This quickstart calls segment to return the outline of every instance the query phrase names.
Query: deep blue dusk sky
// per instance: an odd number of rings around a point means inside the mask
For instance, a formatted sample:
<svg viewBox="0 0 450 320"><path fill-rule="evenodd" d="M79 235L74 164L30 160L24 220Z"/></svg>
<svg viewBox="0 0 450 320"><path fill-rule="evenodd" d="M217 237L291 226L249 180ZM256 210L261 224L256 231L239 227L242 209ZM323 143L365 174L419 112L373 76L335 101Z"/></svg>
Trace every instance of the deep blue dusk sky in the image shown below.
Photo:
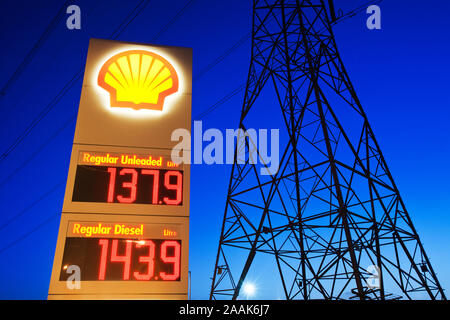
<svg viewBox="0 0 450 320"><path fill-rule="evenodd" d="M408 210L444 289L450 289L450 172L448 163L450 158L450 84L448 80L450 49L450 2L443 0L385 0L380 4L382 15L382 30L367 30L365 22L367 15L363 12L338 24L334 30L341 55ZM82 81L77 82L6 158L1 156L16 140L84 64L89 38L108 38L140 1L86 1L69 2L80 6L82 15L81 30L67 30L65 13L58 22L22 73L0 99L0 299L46 299L48 290L75 124L74 117L78 107ZM160 31L188 1L184 0L151 0L147 6L121 34L117 40L189 47L193 48L194 77L248 33L251 27L251 0L210 1L196 0L155 40ZM231 166L191 165L190 269L192 273L192 298L207 299L209 292L222 219ZM4 86L61 7L62 1L31 1L17 0L0 2L0 39L2 46L0 65L0 87ZM246 80L250 53L250 40L246 41L212 69L194 81L192 107L193 119ZM237 128L243 96L242 92L202 119L204 128ZM362 0L335 0L336 6L345 10L367 2Z"/></svg>

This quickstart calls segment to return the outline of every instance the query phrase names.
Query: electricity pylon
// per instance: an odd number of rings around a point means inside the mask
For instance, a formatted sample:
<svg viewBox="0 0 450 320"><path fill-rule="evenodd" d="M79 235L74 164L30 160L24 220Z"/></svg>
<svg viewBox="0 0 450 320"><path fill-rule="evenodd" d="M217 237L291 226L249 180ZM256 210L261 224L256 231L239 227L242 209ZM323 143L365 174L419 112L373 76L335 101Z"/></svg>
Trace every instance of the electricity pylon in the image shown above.
<svg viewBox="0 0 450 320"><path fill-rule="evenodd" d="M278 279L285 299L445 299L444 293L422 245L370 126L368 120L339 55L331 27L332 23L323 0L254 0L251 60L239 127L244 131L253 125L260 126L264 121L273 127L280 122L280 160L279 170L268 175L261 171L262 156L256 153L261 161L256 161L250 156L243 159L239 155L244 147L246 154L252 154L252 136L245 136L245 143L236 147L210 295L211 299L231 298L237 299L248 274L253 270L264 270L261 281Z"/></svg>

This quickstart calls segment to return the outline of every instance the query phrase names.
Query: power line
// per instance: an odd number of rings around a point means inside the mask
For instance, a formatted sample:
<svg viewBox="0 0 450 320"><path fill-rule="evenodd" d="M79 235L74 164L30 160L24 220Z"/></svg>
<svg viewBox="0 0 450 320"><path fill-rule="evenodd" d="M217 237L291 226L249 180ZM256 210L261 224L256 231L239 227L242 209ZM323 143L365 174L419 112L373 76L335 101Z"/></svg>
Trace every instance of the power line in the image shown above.
<svg viewBox="0 0 450 320"><path fill-rule="evenodd" d="M0 188L13 176L29 163L46 145L60 133L69 125L76 119L76 113L45 142L30 156L18 167L9 175L0 182ZM218 64L224 60L224 59L245 42L248 38L250 34L246 34L218 57L205 67L194 77L193 82L197 81ZM239 93L243 88L238 91L239 87L229 93L223 98L197 116L198 117L202 118L216 109L221 105L230 99L234 95ZM159 34L161 34L163 30L167 29L167 25L162 28ZM0 161L2 160L2 156L0 156ZM182 10L184 10L185 6Z"/></svg>
<svg viewBox="0 0 450 320"><path fill-rule="evenodd" d="M45 107L31 123L16 139L0 156L0 163L14 151L17 147L44 118L74 85L81 77L83 73L83 66L75 74L65 85L58 93L49 104ZM118 28L117 30L112 33L112 38L115 39L126 29L121 28L124 25L129 25L146 6L149 2L149 0L142 0L132 11L125 19ZM137 10L137 13L134 12Z"/></svg>
<svg viewBox="0 0 450 320"><path fill-rule="evenodd" d="M39 123L53 108L63 97L73 86L81 76L83 72L83 69L80 69L64 87L58 93L48 105L40 112L36 118L34 118L30 125L24 130L8 148L4 153L0 155L0 163L10 155L17 147L30 133Z"/></svg>
<svg viewBox="0 0 450 320"><path fill-rule="evenodd" d="M53 215L43 222L19 238L0 249L0 254L21 241L25 239L30 235L35 232L48 223L52 221L55 217L60 215L59 211L57 214ZM4 225L0 227L0 230L18 218L48 196L50 194L54 192L63 182L60 182L30 205L18 214L7 221ZM176 17L180 17L183 12L190 6L194 0L190 0L177 14ZM163 27L157 35L158 38L168 27L175 22L175 19L173 19ZM50 140L60 133L64 128L70 124L72 119L70 119L57 131L59 132L52 136ZM142 10L146 6L143 6L138 13L134 15L132 19L125 24L128 25L133 21ZM125 29L119 27L117 30L117 35L113 37L115 38L121 34ZM16 144L13 149L9 150L8 154L18 145ZM40 147L42 148L47 144L45 143ZM35 154L39 153L41 149L35 152ZM0 161L4 159L7 155L3 158L0 157ZM135 8L130 15L137 9ZM146 2L145 0L140 3L145 1L148 5L148 0ZM61 95L58 93L57 97ZM78 73L73 77L75 78ZM28 130L27 136L29 132Z"/></svg>
<svg viewBox="0 0 450 320"><path fill-rule="evenodd" d="M0 161L7 157L8 154L17 147L17 146L44 117L51 109L73 85L82 73L77 72L71 80L63 88L46 108L42 111L38 117L16 141L7 151L6 156L2 155ZM60 182L30 205L5 223L0 229L2 229L18 218L48 196L49 194L53 193L62 182ZM22 236L1 249L0 250L0 254L7 250L9 248L15 245L51 221L56 216L60 214L58 213L52 216L39 225ZM148 4L149 0L142 0L124 20L121 25L125 24L129 25L145 7ZM114 38L118 37L125 29L120 26L113 34ZM137 13L134 13L138 7L140 7ZM71 122L66 122L65 127Z"/></svg>
<svg viewBox="0 0 450 320"><path fill-rule="evenodd" d="M96 1L92 7L91 8L86 15L86 18L90 16L91 16L92 12L93 12L92 10L98 6L99 2L100 1ZM20 105L22 101L16 101L14 105L12 107L8 107L8 110L12 110L16 108L18 104L19 105ZM35 85L33 84L29 84L28 89L29 89ZM39 48L40 48L43 46L41 45ZM0 95L1 97L1 92ZM0 156L1 158L1 154ZM27 64L28 66L28 63ZM22 72L21 73L22 75Z"/></svg>
<svg viewBox="0 0 450 320"><path fill-rule="evenodd" d="M30 210L37 204L59 189L59 187L63 186L65 182L65 178L64 180L59 182L52 187L51 189L44 193L37 199L32 203L29 205L16 215L11 218L2 225L0 227L0 231L22 216L28 211Z"/></svg>
<svg viewBox="0 0 450 320"><path fill-rule="evenodd" d="M188 8L192 5L195 0L191 0L186 3L186 4L182 9L178 11L176 15L165 25L161 28L159 32L152 38L151 42L156 41L172 24L183 15Z"/></svg>
<svg viewBox="0 0 450 320"><path fill-rule="evenodd" d="M9 148L0 155L0 163L25 139L34 128L54 107L81 76L84 68L81 68L52 101L51 103L46 106L38 116L14 142ZM222 55L217 58L203 69L195 76L194 81L200 78L228 56L233 51L240 46L250 37L251 32L243 37L231 47L225 51ZM191 0L163 27L152 40L153 41L157 40L192 4L196 0ZM125 28L120 26L112 35L113 38L117 38L136 17L145 6L138 10L139 7L143 1L141 3L130 13L130 17L136 10L136 14L125 24ZM3 181L0 186L4 183Z"/></svg>
<svg viewBox="0 0 450 320"><path fill-rule="evenodd" d="M196 116L196 120L202 119L210 113L216 110L226 102L239 93L245 89L245 83L240 85L230 92L217 102ZM247 40L251 37L251 32L243 37L223 54L223 55L218 57L214 62L208 65L197 74L194 78L194 80L202 76L212 68L223 60L224 60L226 56L241 45ZM377 4L381 3L384 0L372 0L348 12L337 17L331 24L336 24L354 16L367 8L368 5Z"/></svg>
<svg viewBox="0 0 450 320"><path fill-rule="evenodd" d="M17 167L7 176L2 180L0 182L0 188L8 182L9 182L12 177L24 168L27 164L31 163L32 160L54 139L66 128L75 121L77 117L77 113L73 115L59 128L42 144L30 155L23 161L21 165Z"/></svg>
<svg viewBox="0 0 450 320"><path fill-rule="evenodd" d="M0 163L14 150L29 133L48 113L60 100L74 84L70 82L78 80L84 70L81 68L69 82L70 86L66 90L63 88L63 92L61 96L57 95L53 101L46 107L22 134L15 141L4 153L0 155ZM194 81L197 80L223 60L233 51L244 43L252 34L248 33L210 64L204 68L194 77ZM350 11L344 15L339 16L332 24L336 24L349 18L354 16L363 10L368 4L379 4L384 0L373 0L355 9ZM182 15L192 4L196 0L191 0L164 26L152 40L153 42L172 25L176 19ZM112 35L113 38L118 37L123 31L134 19L146 5L146 3L134 16L131 20L127 22L125 28L119 27ZM133 14L144 1L140 1L142 2L130 13ZM199 116L204 117L203 113ZM211 113L206 111L205 111L207 113Z"/></svg>
<svg viewBox="0 0 450 320"><path fill-rule="evenodd" d="M0 250L0 254L1 254L8 249L22 241L32 234L37 231L44 226L49 223L55 218L59 216L60 214L58 211L57 213L51 216L44 221L40 224L35 227L31 230L26 233L17 239L11 242L2 248Z"/></svg>
<svg viewBox="0 0 450 320"><path fill-rule="evenodd" d="M352 17L361 12L367 9L368 6L372 5L376 5L382 2L384 0L371 0L360 6L344 14L341 13L341 15L336 17L336 19L330 24L334 24L333 25Z"/></svg>
<svg viewBox="0 0 450 320"><path fill-rule="evenodd" d="M77 114L74 114L59 128L55 131L53 135L49 138L42 144L19 166L7 176L0 181L0 188L4 186L13 176L19 172L35 158L44 148L50 144L50 142L60 134L71 124L76 120ZM194 120L199 120L203 118L220 107L222 105L229 100L234 96L243 91L245 87L245 83L239 86L228 93L222 98L208 108L196 115Z"/></svg>
<svg viewBox="0 0 450 320"><path fill-rule="evenodd" d="M234 96L241 92L245 88L245 84L242 84L227 94L222 98L201 113L196 116L196 120L201 119L218 108ZM19 213L0 226L0 231L3 229L32 208L38 203L44 199L55 191L64 184L65 180L59 182L55 185L49 190L43 194L35 201ZM33 157L43 149L48 143L58 135L70 124L76 119L76 115L72 117L60 128L45 143L39 147L37 151L33 155ZM27 164L31 161L29 157L27 160L10 175L1 181L0 187L4 185L9 179L13 175L19 171Z"/></svg>
<svg viewBox="0 0 450 320"><path fill-rule="evenodd" d="M4 228L24 214L36 205L55 191L62 185L63 185L65 181L61 181L54 186L48 191L42 195L35 201L30 205L23 210L18 214L10 219L4 224L0 226L0 230L4 229ZM245 88L245 84L243 84L238 87L226 95L221 99L207 109L196 117L198 119L205 117L205 116L218 108L234 96L240 92ZM36 231L54 218L52 215L51 217L35 228L30 231L20 238L12 242L0 250L0 254L4 251L18 243L27 237L32 233Z"/></svg>
<svg viewBox="0 0 450 320"><path fill-rule="evenodd" d="M227 94L222 98L214 104L196 116L195 115L195 120L199 120L203 118L210 113L214 111L224 104L226 102L236 95L244 90L246 86L245 83L240 85Z"/></svg>
<svg viewBox="0 0 450 320"><path fill-rule="evenodd" d="M27 54L9 79L5 84L0 91L0 95L4 96L9 88L18 78L22 74L24 70L34 57L39 49L46 41L53 30L57 25L64 12L64 10L68 5L70 1L65 1L47 27L41 36L36 42L31 49Z"/></svg>
<svg viewBox="0 0 450 320"><path fill-rule="evenodd" d="M251 33L248 33L239 40L211 63L204 68L194 77L194 81L196 81L222 61L233 51L244 43L250 38ZM243 91L245 87L245 82L228 93L222 98L211 106L194 117L198 121L217 109L236 95ZM164 26L153 39L152 41L154 41L172 25L176 19L174 18L182 15L190 6L195 0L191 0L177 13L175 17ZM51 190L46 193L31 205L0 227L0 230L22 215L32 207L51 193L55 191L56 187L55 185ZM334 23L342 21L357 14L358 12L362 11L364 5L353 10L342 16L338 17ZM75 119L76 116L71 118L49 139L51 140L56 136ZM119 28L114 33L118 33L115 37L119 36L126 28ZM35 153L36 154L40 152L43 147L47 145L50 141L46 141ZM125 25L128 26L139 13L138 11L131 20ZM5 183L6 179L0 183L0 187ZM375 0L375 3L379 3L383 0ZM21 167L25 166L29 162L25 162ZM20 171L21 168L17 168L15 172ZM2 248L0 253L5 250ZM3 160L0 156L0 161ZM132 13L137 9L135 8ZM14 245L17 242L13 242ZM58 186L62 183L61 181Z"/></svg>
<svg viewBox="0 0 450 320"><path fill-rule="evenodd" d="M194 82L198 80L218 64L250 38L251 32L245 35L235 43L221 55L195 75L193 79ZM196 116L197 119L201 119L219 107L235 95L242 91L241 85L226 95L221 100ZM369 3L378 4L384 0L374 0L338 17L332 24L336 24L349 18L354 16L365 8ZM17 140L11 147L0 156L0 162L11 153L11 152L23 139ZM172 25L175 19L171 19L158 33L156 37L154 37L152 41L156 39ZM175 17L179 17L195 1L193 0L187 3L176 15ZM9 178L26 165L26 163L24 163L6 178ZM113 34L118 33L117 37L124 29L119 27ZM70 123L68 123L58 130L60 132ZM6 179L0 182L0 187L5 183ZM132 12L130 15L139 8L139 4ZM133 20L131 20L125 25L127 26ZM55 136L54 134L51 138L52 140ZM35 154L39 153L39 149L36 153ZM48 143L44 143L44 146ZM138 11L135 16L139 13ZM74 118L76 118L75 114Z"/></svg>
<svg viewBox="0 0 450 320"><path fill-rule="evenodd" d="M251 32L245 35L240 39L232 46L228 49L220 56L213 61L213 62L209 64L194 76L193 81L197 80L226 58L233 51L239 47L244 43L251 38Z"/></svg>
<svg viewBox="0 0 450 320"><path fill-rule="evenodd" d="M61 99L73 86L84 72L82 67L74 76L57 95L41 112L24 131L13 143L9 148L0 155L0 163L25 139L34 128L53 108ZM142 0L116 30L112 33L111 38L116 39L126 28L139 14L149 2L149 0ZM158 38L189 8L195 0L190 0L166 25L162 27L152 41L154 41Z"/></svg>
<svg viewBox="0 0 450 320"><path fill-rule="evenodd" d="M129 14L119 26L110 36L113 39L115 39L121 35L123 31L127 28L130 23L134 21L136 17L140 14L145 7L149 4L150 0L141 0L141 1Z"/></svg>

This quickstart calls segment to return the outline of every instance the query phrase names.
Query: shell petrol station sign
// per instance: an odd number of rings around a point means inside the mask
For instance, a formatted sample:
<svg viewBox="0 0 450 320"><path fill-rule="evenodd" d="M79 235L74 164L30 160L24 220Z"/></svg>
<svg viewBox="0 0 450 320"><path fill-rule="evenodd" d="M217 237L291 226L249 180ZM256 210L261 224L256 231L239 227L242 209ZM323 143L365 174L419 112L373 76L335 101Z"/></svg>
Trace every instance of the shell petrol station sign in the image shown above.
<svg viewBox="0 0 450 320"><path fill-rule="evenodd" d="M171 132L178 128L191 129L192 51L188 48L148 45L97 39L91 39L88 52L64 200L49 290L48 299L188 299L189 194L190 172L189 164L175 164L171 159L171 153L176 142L171 141Z"/></svg>

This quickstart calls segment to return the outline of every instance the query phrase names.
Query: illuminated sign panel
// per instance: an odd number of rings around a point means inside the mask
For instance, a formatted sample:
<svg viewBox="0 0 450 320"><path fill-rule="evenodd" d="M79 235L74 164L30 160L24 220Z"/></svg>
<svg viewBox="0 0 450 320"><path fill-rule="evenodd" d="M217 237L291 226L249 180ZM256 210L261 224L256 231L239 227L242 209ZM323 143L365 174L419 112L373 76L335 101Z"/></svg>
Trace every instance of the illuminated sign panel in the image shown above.
<svg viewBox="0 0 450 320"><path fill-rule="evenodd" d="M143 240L121 239L93 238L67 238L65 245L62 266L59 280L66 281L70 275L65 271L69 265L78 265L81 269L81 281L106 281L111 280L144 281L180 281L181 247L181 240L147 239Z"/></svg>
<svg viewBox="0 0 450 320"><path fill-rule="evenodd" d="M166 168L178 168L176 164L162 156L128 154L88 152L84 151L80 153L76 170L72 201L79 202L128 203L163 205L174 205L181 206L183 198L183 170L175 170Z"/></svg>
<svg viewBox="0 0 450 320"><path fill-rule="evenodd" d="M172 65L165 59L159 55L150 51L138 50L129 50L115 55L104 63L100 71L98 78L98 84L110 93L110 103L111 107L129 107L135 109L143 108L157 110L162 110L165 98L178 90L178 78L177 73Z"/></svg>
<svg viewBox="0 0 450 320"><path fill-rule="evenodd" d="M76 176L72 201L84 202L127 203L152 204L155 205L182 205L183 187L183 172L176 170L146 169L117 167L91 166L77 166Z"/></svg>
<svg viewBox="0 0 450 320"><path fill-rule="evenodd" d="M119 167L77 166L76 176L72 201L87 202L130 203L162 205L182 205L183 185L183 172L174 170L148 169L129 168Z"/></svg>
<svg viewBox="0 0 450 320"><path fill-rule="evenodd" d="M179 298L186 299L188 279L188 247L189 241L188 232L188 217L164 217L153 215L143 216L121 215L70 214L66 213L62 216L59 233L60 239L57 244L55 260L60 262L54 264L50 289L52 293L49 298L105 299L110 298L135 298L144 299ZM81 287L75 291L67 288L67 282L73 274L69 271L71 266L77 266L80 271Z"/></svg>
<svg viewBox="0 0 450 320"><path fill-rule="evenodd" d="M118 299L125 298L154 299L187 299L189 242L189 200L190 168L188 164L176 164L171 161L171 152L176 142L171 141L171 134L176 129L182 128L191 131L192 50L188 48L159 46L95 39L91 39L89 47L61 219L49 291L49 299ZM74 276L73 270L77 270L78 287L69 285Z"/></svg>
<svg viewBox="0 0 450 320"><path fill-rule="evenodd" d="M191 121L192 71L192 50L188 48L159 46L153 46L96 39L92 39L89 46L74 140L74 144L87 145L118 146L157 149L170 149L175 145L171 140L171 133L178 128L184 128L190 131ZM136 149L137 155L140 149Z"/></svg>
<svg viewBox="0 0 450 320"><path fill-rule="evenodd" d="M93 222L86 222L70 221L68 227L59 279L64 282L70 276L67 272L68 265L76 265L80 267L82 281L108 281L117 280L140 281L181 281L181 263L182 241L178 239L180 232L177 226L168 227L164 225Z"/></svg>

